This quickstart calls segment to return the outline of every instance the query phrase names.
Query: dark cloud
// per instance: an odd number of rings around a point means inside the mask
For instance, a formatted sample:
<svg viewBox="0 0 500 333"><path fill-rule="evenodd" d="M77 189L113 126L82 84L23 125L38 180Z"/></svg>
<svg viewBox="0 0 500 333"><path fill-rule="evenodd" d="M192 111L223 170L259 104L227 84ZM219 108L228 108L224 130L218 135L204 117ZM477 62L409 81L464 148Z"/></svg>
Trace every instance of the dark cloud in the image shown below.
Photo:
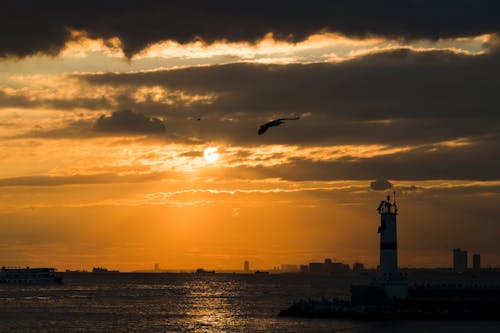
<svg viewBox="0 0 500 333"><path fill-rule="evenodd" d="M480 143L467 146L451 147L426 146L399 153L361 158L347 157L329 161L321 161L304 158L293 158L282 164L271 166L267 166L224 168L220 167L215 170L203 170L202 175L206 177L250 179L261 178L279 178L292 181L320 181L351 180L363 180L370 181L386 174L392 180L496 180L500 179L500 141L500 140L487 140Z"/></svg>
<svg viewBox="0 0 500 333"><path fill-rule="evenodd" d="M0 10L0 30L6 32L0 38L0 56L26 56L41 52L56 55L70 37L70 28L86 31L90 37L101 38L120 37L126 55L130 56L152 43L162 40L169 39L184 43L200 38L208 42L223 39L231 41L256 41L272 31L276 38L292 41L299 41L314 33L322 31L331 31L357 37L372 35L409 39L426 38L433 39L451 37L471 36L500 31L500 4L496 1L482 0L385 0L381 1L361 0L338 1L320 0L282 0L266 1L262 0L242 1L225 0L207 1L203 0L161 1L105 0L44 1L26 0L22 1L3 1Z"/></svg>
<svg viewBox="0 0 500 333"><path fill-rule="evenodd" d="M73 110L77 108L84 108L90 110L99 110L112 107L111 101L107 98L70 98L72 99L35 97L20 95L10 95L0 90L0 107L8 107L31 108L33 109L38 108L48 108L60 110Z"/></svg>
<svg viewBox="0 0 500 333"><path fill-rule="evenodd" d="M138 175L132 175L122 176L112 173L101 173L100 174L61 176L44 176L46 175L20 177L4 178L0 179L0 187L25 186L58 186L80 184L97 184L120 183L131 183L152 181L160 179L167 175L164 173L150 173Z"/></svg>
<svg viewBox="0 0 500 333"><path fill-rule="evenodd" d="M178 156L183 157L198 157L203 156L203 151L191 151L187 152L184 152L179 154Z"/></svg>
<svg viewBox="0 0 500 333"><path fill-rule="evenodd" d="M411 186L399 186L396 188L399 193L407 194L415 192L422 192L424 188L413 185L409 185Z"/></svg>
<svg viewBox="0 0 500 333"><path fill-rule="evenodd" d="M498 141L464 147L446 148L435 148L427 147L400 153L369 158L342 160L330 162L317 162L298 160L285 170L275 170L275 176L282 171L282 177L293 180L297 180L306 178L331 180L352 179L373 179L383 174L394 180L462 179L495 180L500 178L500 149L500 143Z"/></svg>
<svg viewBox="0 0 500 333"><path fill-rule="evenodd" d="M168 140L173 141L192 142L221 141L232 144L250 144L255 145L275 143L310 145L364 144L417 145L461 138L483 141L500 133L500 100L497 96L500 78L496 73L500 70L500 58L495 53L476 56L460 55L445 51L419 52L403 49L363 57L355 60L336 64L326 63L298 65L233 64L152 72L88 74L75 76L99 89L101 85L117 87L118 96L109 97L110 101L90 100L48 100L39 101L22 97L13 97L0 93L0 104L30 108L51 105L74 110L73 102L79 107L109 109L112 103L118 109L135 109L148 116L168 117ZM140 115L128 114L118 114L97 121L94 128L108 131L92 131L86 121L70 123L67 128L49 129L35 129L29 135L50 137L106 135L116 133L147 133L164 131L163 124ZM218 96L210 103L190 103L167 104L150 100L139 102L130 97L141 87L163 87L168 91L182 91L187 96L194 94L208 94ZM264 137L255 135L259 125L270 119L308 114L296 122L284 124ZM202 121L193 121L200 116ZM489 145L493 150L500 148Z"/></svg>
<svg viewBox="0 0 500 333"><path fill-rule="evenodd" d="M280 127L265 137L265 143L314 143L333 144L360 143L411 144L485 135L500 132L500 101L497 97L500 78L496 73L500 70L500 58L493 54L478 56L467 56L445 51L414 52L405 48L379 54L369 55L356 60L335 64L330 63L279 65L245 64L234 64L152 72L121 74L112 73L78 76L94 85L110 85L133 90L140 86L162 86L169 90L178 90L193 94L213 94L219 97L210 104L196 104L187 108L180 105L167 106L157 103L138 103L131 106L151 113L163 109L175 125L174 131L211 140L215 139L241 143L259 144L264 139L255 135L258 125L269 119L311 113L297 122ZM184 121L177 116L201 115L204 119L198 123ZM223 121L227 116L236 114L237 122ZM135 103L127 99L122 107Z"/></svg>
<svg viewBox="0 0 500 333"><path fill-rule="evenodd" d="M197 104L185 108L181 105L166 106L159 103L137 103L129 99L120 107L132 107L150 115L163 108L169 123L168 140L194 143L219 141L232 145L263 145L278 143L300 145L335 146L343 144L382 144L410 149L398 153L362 158L347 157L334 161L314 161L303 158L291 160L289 164L270 167L238 168L218 168L214 178L222 175L235 178L274 177L292 180L336 180L349 179L372 180L382 176L395 180L456 179L499 180L500 160L500 102L497 91L500 84L500 59L496 53L473 56L460 55L449 52L415 52L403 49L336 64L279 65L235 64L142 73L115 74L111 73L77 76L99 89L102 84L131 90L129 95L139 87L156 86L164 87L168 91L185 91L187 95L209 93L219 97L210 104ZM151 125L159 122L131 112L119 112L96 122L95 127L102 126L124 133L140 133L160 132L160 127L151 130ZM308 113L312 115L281 126L263 136L256 135L257 127L267 119L284 116L301 115ZM435 142L465 138L466 139L440 144ZM192 121L201 114L202 121Z"/></svg>
<svg viewBox="0 0 500 333"><path fill-rule="evenodd" d="M378 179L370 183L370 188L375 191L384 191L393 187L392 183L386 179Z"/></svg>
<svg viewBox="0 0 500 333"><path fill-rule="evenodd" d="M162 133L165 131L165 127L162 121L156 118L149 118L144 115L128 110L124 110L122 111L116 111L111 114L111 116L102 116L98 118L94 125L94 130L100 132L134 134L149 134Z"/></svg>

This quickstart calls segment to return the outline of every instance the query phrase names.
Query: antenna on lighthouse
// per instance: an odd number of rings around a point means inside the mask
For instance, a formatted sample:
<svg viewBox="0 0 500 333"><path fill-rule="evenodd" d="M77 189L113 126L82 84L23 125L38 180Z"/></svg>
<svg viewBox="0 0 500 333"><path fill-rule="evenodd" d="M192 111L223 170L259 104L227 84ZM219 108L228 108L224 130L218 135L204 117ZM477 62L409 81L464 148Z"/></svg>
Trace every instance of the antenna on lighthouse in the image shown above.
<svg viewBox="0 0 500 333"><path fill-rule="evenodd" d="M394 203L393 204L395 213L397 214L397 210L396 197L396 191L393 191L394 201Z"/></svg>

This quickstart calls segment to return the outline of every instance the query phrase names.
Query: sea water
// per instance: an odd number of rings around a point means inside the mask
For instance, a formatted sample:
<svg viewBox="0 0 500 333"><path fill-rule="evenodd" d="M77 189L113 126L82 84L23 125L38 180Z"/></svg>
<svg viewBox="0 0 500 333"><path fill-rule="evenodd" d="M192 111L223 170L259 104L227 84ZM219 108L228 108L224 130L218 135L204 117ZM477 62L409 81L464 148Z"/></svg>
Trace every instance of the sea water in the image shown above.
<svg viewBox="0 0 500 333"><path fill-rule="evenodd" d="M352 279L330 277L295 275L278 275L262 276L231 274L141 274L137 273L117 274L64 274L63 285L34 286L0 285L0 332L153 332L350 332L354 333L375 332L500 332L500 322L454 321L373 321L369 322L328 319L306 319L277 317L278 312L298 299L317 298L347 298ZM357 282L363 282L361 276Z"/></svg>

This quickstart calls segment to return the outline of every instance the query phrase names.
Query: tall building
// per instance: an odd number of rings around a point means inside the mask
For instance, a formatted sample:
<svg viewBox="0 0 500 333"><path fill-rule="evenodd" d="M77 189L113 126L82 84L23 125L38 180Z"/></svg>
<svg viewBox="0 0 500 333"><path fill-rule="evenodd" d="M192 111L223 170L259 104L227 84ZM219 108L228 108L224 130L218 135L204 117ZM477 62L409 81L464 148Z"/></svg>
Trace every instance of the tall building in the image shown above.
<svg viewBox="0 0 500 333"><path fill-rule="evenodd" d="M155 263L154 266L154 271L160 271L160 267L159 263Z"/></svg>
<svg viewBox="0 0 500 333"><path fill-rule="evenodd" d="M476 271L481 269L481 265L480 263L481 259L480 258L480 254L473 254L473 269L476 270Z"/></svg>
<svg viewBox="0 0 500 333"><path fill-rule="evenodd" d="M455 248L454 250L453 248L453 270L458 273L461 273L467 270L467 251L463 250L459 248Z"/></svg>
<svg viewBox="0 0 500 333"><path fill-rule="evenodd" d="M244 262L243 269L245 272L249 272L250 270L250 265L248 260L245 260Z"/></svg>

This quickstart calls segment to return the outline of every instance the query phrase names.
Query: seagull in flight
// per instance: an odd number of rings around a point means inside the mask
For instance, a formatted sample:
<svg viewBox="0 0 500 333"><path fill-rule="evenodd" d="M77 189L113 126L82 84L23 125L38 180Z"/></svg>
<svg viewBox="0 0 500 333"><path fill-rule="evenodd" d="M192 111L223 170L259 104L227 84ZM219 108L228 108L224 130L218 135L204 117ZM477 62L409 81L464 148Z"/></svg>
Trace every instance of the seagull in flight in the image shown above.
<svg viewBox="0 0 500 333"><path fill-rule="evenodd" d="M258 134L261 135L265 133L269 128L274 126L278 126L284 123L285 120L299 120L300 118L301 117L296 117L294 118L281 118L273 120L262 125L260 127L258 131Z"/></svg>

